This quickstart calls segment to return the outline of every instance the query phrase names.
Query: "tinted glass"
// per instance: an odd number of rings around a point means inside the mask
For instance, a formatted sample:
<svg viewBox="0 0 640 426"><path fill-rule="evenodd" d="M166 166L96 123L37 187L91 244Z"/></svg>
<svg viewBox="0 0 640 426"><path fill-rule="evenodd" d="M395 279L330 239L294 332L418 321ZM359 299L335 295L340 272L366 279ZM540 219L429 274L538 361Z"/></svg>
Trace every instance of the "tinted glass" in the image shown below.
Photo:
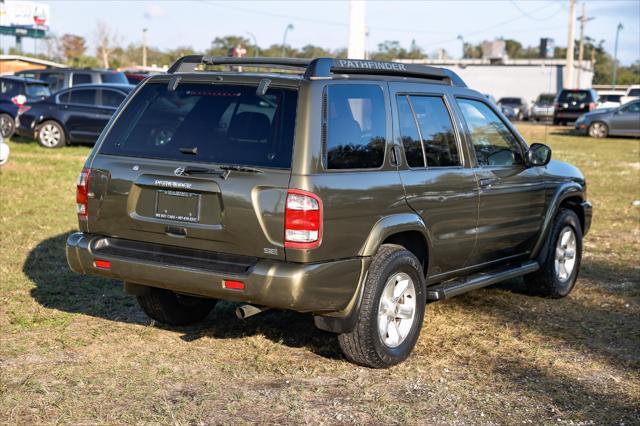
<svg viewBox="0 0 640 426"><path fill-rule="evenodd" d="M111 71L109 72L104 72L101 74L102 78L102 83L112 83L125 84L129 84L128 80L125 75L125 74L121 72Z"/></svg>
<svg viewBox="0 0 640 426"><path fill-rule="evenodd" d="M327 165L328 169L344 169L377 168L383 165L386 137L386 119L384 97L381 87L374 85L332 85L327 87L327 117L326 140Z"/></svg>
<svg viewBox="0 0 640 426"><path fill-rule="evenodd" d="M72 85L87 84L93 83L92 82L91 74L85 73L76 73L74 72L72 76Z"/></svg>
<svg viewBox="0 0 640 426"><path fill-rule="evenodd" d="M48 87L44 85L40 84L26 84L26 96L32 98L46 97L50 95L50 91Z"/></svg>
<svg viewBox="0 0 640 426"><path fill-rule="evenodd" d="M12 81L2 79L1 81L0 79L0 94L2 94L4 98L5 97L11 97L20 94L18 84Z"/></svg>
<svg viewBox="0 0 640 426"><path fill-rule="evenodd" d="M68 104L70 100L70 97L71 91L66 91L57 95L58 103L63 104Z"/></svg>
<svg viewBox="0 0 640 426"><path fill-rule="evenodd" d="M113 90L109 90L103 89L102 94L101 105L104 106L116 108L121 104L125 97L122 93Z"/></svg>
<svg viewBox="0 0 640 426"><path fill-rule="evenodd" d="M499 103L504 104L518 104L522 103L522 100L519 98L501 98L499 101Z"/></svg>
<svg viewBox="0 0 640 426"><path fill-rule="evenodd" d="M627 113L636 113L640 112L640 102L634 102L629 104L628 104L622 108L621 109L622 112Z"/></svg>
<svg viewBox="0 0 640 426"><path fill-rule="evenodd" d="M635 88L630 90L628 96L640 96L640 90L639 88Z"/></svg>
<svg viewBox="0 0 640 426"><path fill-rule="evenodd" d="M92 105L96 105L97 101L97 90L93 89L78 89L76 90L72 90L69 92L70 96L69 103L73 104Z"/></svg>
<svg viewBox="0 0 640 426"><path fill-rule="evenodd" d="M550 94L548 95L540 95L538 98L537 102L544 104L549 104L554 102L555 96L555 95Z"/></svg>
<svg viewBox="0 0 640 426"><path fill-rule="evenodd" d="M449 113L442 97L428 96L411 96L411 101L417 120L422 138L426 159L427 167L436 167L459 166L459 159L455 136Z"/></svg>
<svg viewBox="0 0 640 426"><path fill-rule="evenodd" d="M522 155L515 137L506 126L492 110L485 104L478 101L466 99L458 99L458 103L469 130L470 135L476 155L479 166L509 166L522 163Z"/></svg>
<svg viewBox="0 0 640 426"><path fill-rule="evenodd" d="M399 116L400 128L399 130L407 161L410 167L423 167L426 165L423 154L422 146L416 124L415 118L406 95L402 95L397 97Z"/></svg>
<svg viewBox="0 0 640 426"><path fill-rule="evenodd" d="M60 73L43 73L40 77L40 79L48 83L50 90L54 91L60 89L64 87L64 74Z"/></svg>
<svg viewBox="0 0 640 426"><path fill-rule="evenodd" d="M564 90L566 91L562 91L559 97L559 102L589 102L590 96L589 91L568 91Z"/></svg>
<svg viewBox="0 0 640 426"><path fill-rule="evenodd" d="M290 168L294 133L297 92L289 90L270 88L265 96L257 96L255 87L245 86L192 84L179 84L175 91L168 91L166 83L148 84L131 100L109 132L99 152L106 154L188 161L284 168Z"/></svg>

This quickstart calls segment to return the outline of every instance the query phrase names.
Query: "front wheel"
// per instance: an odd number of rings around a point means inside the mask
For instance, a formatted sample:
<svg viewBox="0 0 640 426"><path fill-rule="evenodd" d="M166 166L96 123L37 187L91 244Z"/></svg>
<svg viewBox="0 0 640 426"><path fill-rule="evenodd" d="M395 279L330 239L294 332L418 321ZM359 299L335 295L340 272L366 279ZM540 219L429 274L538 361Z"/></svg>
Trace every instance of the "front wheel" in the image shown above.
<svg viewBox="0 0 640 426"><path fill-rule="evenodd" d="M179 294L166 289L156 288L150 288L146 294L137 296L137 300L140 306L149 317L161 323L177 326L188 325L196 323L204 319L215 306L217 300Z"/></svg>
<svg viewBox="0 0 640 426"><path fill-rule="evenodd" d="M0 135L4 138L8 139L12 136L15 130L15 123L13 118L9 115L3 112L0 116Z"/></svg>
<svg viewBox="0 0 640 426"><path fill-rule="evenodd" d="M46 121L38 127L36 137L39 144L46 148L60 148L66 144L66 139L64 130L60 124L54 121Z"/></svg>
<svg viewBox="0 0 640 426"><path fill-rule="evenodd" d="M572 290L577 279L581 262L582 248L582 232L579 218L574 211L567 209L561 209L556 217L547 241L543 248L539 270L524 277L525 284L531 293L552 298L561 298L567 296Z"/></svg>
<svg viewBox="0 0 640 426"><path fill-rule="evenodd" d="M605 123L599 122L594 122L589 126L588 131L588 132L591 137L598 138L606 138L608 135L608 127Z"/></svg>
<svg viewBox="0 0 640 426"><path fill-rule="evenodd" d="M371 368L386 368L402 362L409 356L419 336L424 316L426 300L425 282L421 264L413 254L399 245L382 245L378 251L369 269L361 305L354 329L350 332L339 335L338 340L345 357L352 362Z"/></svg>

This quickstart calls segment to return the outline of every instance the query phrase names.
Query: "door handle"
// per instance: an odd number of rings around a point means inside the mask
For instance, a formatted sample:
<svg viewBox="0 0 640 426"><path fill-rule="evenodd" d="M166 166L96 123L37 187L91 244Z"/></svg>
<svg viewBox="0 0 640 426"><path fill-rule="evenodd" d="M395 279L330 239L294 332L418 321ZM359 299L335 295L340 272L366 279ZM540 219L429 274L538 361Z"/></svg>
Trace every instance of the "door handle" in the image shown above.
<svg viewBox="0 0 640 426"><path fill-rule="evenodd" d="M493 184L497 182L497 179L493 178L485 178L479 180L479 186L482 188L488 189L492 187Z"/></svg>

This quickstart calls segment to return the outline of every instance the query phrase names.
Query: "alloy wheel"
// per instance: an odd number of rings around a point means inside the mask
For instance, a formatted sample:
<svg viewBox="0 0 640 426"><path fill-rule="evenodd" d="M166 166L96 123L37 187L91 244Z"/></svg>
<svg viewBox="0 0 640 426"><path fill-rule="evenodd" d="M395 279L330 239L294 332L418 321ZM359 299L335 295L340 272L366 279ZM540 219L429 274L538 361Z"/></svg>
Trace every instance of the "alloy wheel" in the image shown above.
<svg viewBox="0 0 640 426"><path fill-rule="evenodd" d="M556 247L554 266L556 275L559 280L564 283L570 278L574 270L576 263L577 240L575 232L570 226L566 226L562 230L559 235Z"/></svg>
<svg viewBox="0 0 640 426"><path fill-rule="evenodd" d="M382 341L387 347L392 348L398 347L408 336L412 328L415 319L416 305L416 291L414 282L408 274L400 272L393 275L386 283L380 298L378 313L378 332Z"/></svg>

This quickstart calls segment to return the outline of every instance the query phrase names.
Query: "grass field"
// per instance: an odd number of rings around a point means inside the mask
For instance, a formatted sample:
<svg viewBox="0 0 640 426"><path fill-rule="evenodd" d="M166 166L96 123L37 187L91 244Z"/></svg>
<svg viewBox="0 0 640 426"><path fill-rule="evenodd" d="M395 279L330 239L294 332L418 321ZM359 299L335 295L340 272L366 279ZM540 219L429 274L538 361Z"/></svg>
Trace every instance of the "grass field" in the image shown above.
<svg viewBox="0 0 640 426"><path fill-rule="evenodd" d="M640 416L640 207L631 204L640 198L640 141L631 139L596 140L571 136L562 128L548 128L548 140L555 157L578 165L587 176L589 197L594 202L594 223L586 240L582 272L575 291L565 300L548 300L518 293L518 282L478 291L448 301L429 304L423 332L411 358L400 366L383 371L360 368L342 359L334 335L313 329L311 316L273 310L242 322L233 316L234 304L220 303L201 327L170 328L151 323L116 281L76 275L65 265L64 246L67 235L77 228L74 209L75 179L90 149L84 146L47 151L33 142L11 142L12 159L0 172L0 422L4 424L64 423L105 424L144 423L311 423L548 424L639 424ZM545 127L521 124L520 129L529 141L545 141Z"/></svg>

